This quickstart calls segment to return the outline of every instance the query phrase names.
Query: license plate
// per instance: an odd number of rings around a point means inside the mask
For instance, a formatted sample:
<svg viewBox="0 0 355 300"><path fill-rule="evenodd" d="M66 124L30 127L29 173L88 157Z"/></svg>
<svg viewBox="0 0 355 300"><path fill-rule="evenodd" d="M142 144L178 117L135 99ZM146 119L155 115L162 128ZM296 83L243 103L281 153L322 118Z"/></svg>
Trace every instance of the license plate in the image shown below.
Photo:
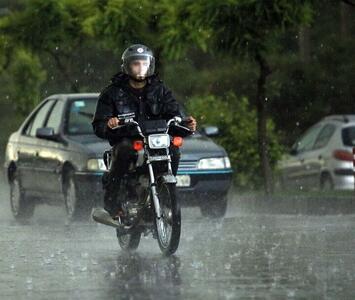
<svg viewBox="0 0 355 300"><path fill-rule="evenodd" d="M179 187L189 187L191 183L191 180L190 175L177 175L176 178L177 182L176 186Z"/></svg>

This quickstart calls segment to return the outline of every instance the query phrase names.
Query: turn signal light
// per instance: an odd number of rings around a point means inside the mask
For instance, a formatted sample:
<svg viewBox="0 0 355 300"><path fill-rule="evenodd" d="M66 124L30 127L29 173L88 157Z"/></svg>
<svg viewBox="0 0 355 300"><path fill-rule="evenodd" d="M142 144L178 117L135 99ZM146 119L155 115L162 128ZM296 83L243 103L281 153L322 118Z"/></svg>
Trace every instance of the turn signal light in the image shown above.
<svg viewBox="0 0 355 300"><path fill-rule="evenodd" d="M183 144L183 139L184 138L180 137L177 136L173 138L173 145L177 147L181 147Z"/></svg>
<svg viewBox="0 0 355 300"><path fill-rule="evenodd" d="M143 149L144 147L143 141L139 140L137 140L133 142L133 148L135 151L139 151Z"/></svg>

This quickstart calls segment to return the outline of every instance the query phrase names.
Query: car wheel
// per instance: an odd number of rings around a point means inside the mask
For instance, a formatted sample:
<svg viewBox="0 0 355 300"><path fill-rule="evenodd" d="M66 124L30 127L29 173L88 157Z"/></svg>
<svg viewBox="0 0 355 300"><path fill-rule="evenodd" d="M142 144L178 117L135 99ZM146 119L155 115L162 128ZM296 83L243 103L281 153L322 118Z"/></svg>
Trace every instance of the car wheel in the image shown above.
<svg viewBox="0 0 355 300"><path fill-rule="evenodd" d="M205 202L201 203L200 208L201 213L204 217L215 218L222 218L225 216L227 208L227 196L225 195L220 197L222 198L215 197Z"/></svg>
<svg viewBox="0 0 355 300"><path fill-rule="evenodd" d="M21 221L25 221L31 218L33 215L35 207L35 202L31 199L27 197L26 197L25 193L22 188L21 185L19 178L15 174L14 178L11 180L10 185L10 200L11 210L13 215L16 220Z"/></svg>
<svg viewBox="0 0 355 300"><path fill-rule="evenodd" d="M277 176L274 184L274 190L280 192L286 191L285 190L285 185L283 177L280 175L281 176Z"/></svg>
<svg viewBox="0 0 355 300"><path fill-rule="evenodd" d="M323 174L321 178L321 182L320 186L322 191L330 191L334 190L334 185L332 179L329 174Z"/></svg>
<svg viewBox="0 0 355 300"><path fill-rule="evenodd" d="M64 183L64 201L68 220L72 221L82 219L86 219L89 217L92 207L88 203L86 204L85 198L81 197L74 180L74 171L70 169L65 176Z"/></svg>

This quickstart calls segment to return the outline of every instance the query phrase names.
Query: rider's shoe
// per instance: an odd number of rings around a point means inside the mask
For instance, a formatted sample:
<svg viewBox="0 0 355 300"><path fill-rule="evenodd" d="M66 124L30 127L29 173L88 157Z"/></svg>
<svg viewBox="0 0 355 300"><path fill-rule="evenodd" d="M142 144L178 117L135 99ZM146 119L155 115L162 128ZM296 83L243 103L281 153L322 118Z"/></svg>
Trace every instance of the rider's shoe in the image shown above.
<svg viewBox="0 0 355 300"><path fill-rule="evenodd" d="M112 218L112 219L117 220L121 217L123 216L123 212L121 208L113 208L105 206L104 209L109 213Z"/></svg>

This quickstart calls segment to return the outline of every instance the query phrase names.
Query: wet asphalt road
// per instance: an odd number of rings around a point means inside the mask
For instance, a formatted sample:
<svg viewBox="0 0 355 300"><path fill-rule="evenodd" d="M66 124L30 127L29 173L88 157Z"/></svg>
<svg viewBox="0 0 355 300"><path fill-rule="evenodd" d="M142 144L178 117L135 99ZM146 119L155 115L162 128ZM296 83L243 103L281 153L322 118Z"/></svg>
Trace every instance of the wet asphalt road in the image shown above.
<svg viewBox="0 0 355 300"><path fill-rule="evenodd" d="M89 222L66 224L64 209L60 207L39 206L29 225L18 225L11 216L8 202L7 187L1 184L0 223L0 299L355 299L355 214L309 215L258 213L246 212L239 208L235 196L230 203L227 217L220 222L201 217L198 209L183 209L182 233L180 246L175 256L167 258L161 256L157 242L150 237L142 239L138 251L132 254L123 253L119 248L114 229Z"/></svg>

